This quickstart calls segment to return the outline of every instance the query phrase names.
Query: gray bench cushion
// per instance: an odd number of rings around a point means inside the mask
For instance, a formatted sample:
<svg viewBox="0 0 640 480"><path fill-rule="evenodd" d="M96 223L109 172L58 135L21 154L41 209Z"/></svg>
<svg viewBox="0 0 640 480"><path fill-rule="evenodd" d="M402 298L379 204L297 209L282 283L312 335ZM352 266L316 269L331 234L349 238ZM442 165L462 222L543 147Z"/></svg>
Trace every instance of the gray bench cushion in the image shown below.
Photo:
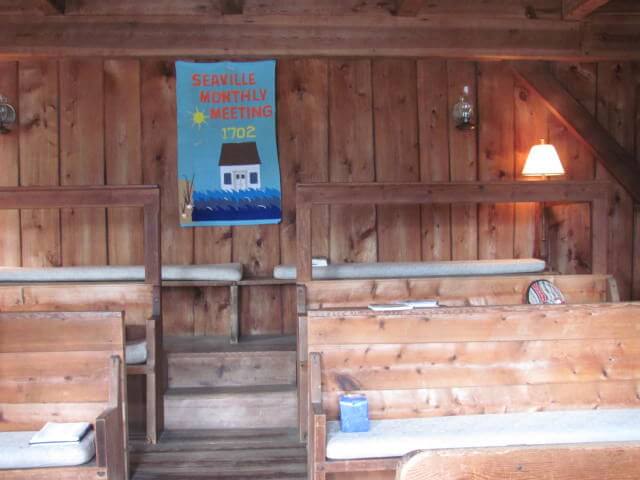
<svg viewBox="0 0 640 480"><path fill-rule="evenodd" d="M30 440L36 432L0 432L0 469L15 469L49 467L58 467L83 465L93 459L95 455L95 432L89 431L80 442L76 442L49 444L29 445Z"/></svg>
<svg viewBox="0 0 640 480"><path fill-rule="evenodd" d="M110 281L144 281L144 266L75 266L71 267L27 268L0 267L0 282L87 282ZM234 282L242 279L242 263L230 263L228 264L174 265L166 265L162 267L162 279L168 281L225 281Z"/></svg>
<svg viewBox="0 0 640 480"><path fill-rule="evenodd" d="M327 443L327 458L336 460L370 458L399 457L415 450L434 449L490 447L525 445L544 445L578 443L640 441L640 409L612 409L606 410L563 411L451 416L428 418L372 421L370 431L362 433L341 433L338 422L328 422Z"/></svg>
<svg viewBox="0 0 640 480"><path fill-rule="evenodd" d="M543 260L529 258L523 259L457 261L407 262L349 263L341 264L331 264L326 267L313 267L312 272L313 279L349 279L372 278L412 278L442 276L489 275L536 273L544 270L546 265ZM274 278L281 279L296 279L296 267L292 265L279 265L274 268Z"/></svg>
<svg viewBox="0 0 640 480"><path fill-rule="evenodd" d="M125 349L125 361L127 365L143 364L147 361L148 353L146 340L142 340L138 341L132 342L127 342Z"/></svg>

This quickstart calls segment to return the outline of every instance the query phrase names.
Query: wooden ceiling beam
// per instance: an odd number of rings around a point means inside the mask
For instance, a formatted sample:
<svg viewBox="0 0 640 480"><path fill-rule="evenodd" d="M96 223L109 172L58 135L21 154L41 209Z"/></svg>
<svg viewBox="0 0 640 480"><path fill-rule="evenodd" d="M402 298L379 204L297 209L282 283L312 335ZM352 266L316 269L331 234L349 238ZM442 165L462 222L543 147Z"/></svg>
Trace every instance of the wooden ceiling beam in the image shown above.
<svg viewBox="0 0 640 480"><path fill-rule="evenodd" d="M583 20L600 7L610 2L610 0L563 0L563 15L566 20Z"/></svg>
<svg viewBox="0 0 640 480"><path fill-rule="evenodd" d="M555 20L540 20L488 19L471 26L468 19L425 20L421 18L389 16L372 18L362 15L335 17L311 16L255 16L239 15L146 16L68 15L33 16L5 16L0 31L0 55L3 59L30 56L91 56L220 57L243 56L252 58L270 56L429 57L479 59L538 59L580 61L640 59L637 40L640 35L640 23L617 28L615 37L603 35L601 29L610 27Z"/></svg>
<svg viewBox="0 0 640 480"><path fill-rule="evenodd" d="M396 0L395 14L399 16L416 16L424 4L426 0Z"/></svg>
<svg viewBox="0 0 640 480"><path fill-rule="evenodd" d="M625 150L573 96L562 86L545 65L537 63L523 62L512 62L511 66L517 77L521 79L527 87L538 94L550 112L594 154L611 174L630 194L636 202L640 202L640 166L636 162L634 156Z"/></svg>

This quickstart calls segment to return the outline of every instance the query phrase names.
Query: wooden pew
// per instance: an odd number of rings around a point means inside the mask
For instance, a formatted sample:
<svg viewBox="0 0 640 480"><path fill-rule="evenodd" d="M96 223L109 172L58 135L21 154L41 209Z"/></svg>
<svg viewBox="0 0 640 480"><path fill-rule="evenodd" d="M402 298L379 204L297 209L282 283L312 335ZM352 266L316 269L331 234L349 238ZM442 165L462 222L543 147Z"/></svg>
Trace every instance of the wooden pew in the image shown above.
<svg viewBox="0 0 640 480"><path fill-rule="evenodd" d="M403 279L355 280L326 280L312 281L298 287L298 365L299 409L301 436L305 440L309 420L307 407L308 403L308 383L307 312L312 310L364 308L373 303L386 303L399 300L438 299L441 305L456 306L509 305L520 305L524 303L527 289L531 282L538 279L546 279L559 287L569 304L585 304L607 302L616 302L620 300L615 280L611 275L596 274L590 275L566 275L541 274L533 275L477 276Z"/></svg>
<svg viewBox="0 0 640 480"><path fill-rule="evenodd" d="M310 404L309 433L310 470L316 479L393 478L399 458L326 460L326 421L338 419L338 396L343 393L363 393L367 395L371 419L392 419L475 414L617 408L640 408L640 398L637 393L640 381L640 303L593 303L595 304L468 306L395 312L375 312L361 308L330 308L307 311L307 333L310 371L309 400ZM640 447L633 445L604 445L625 449ZM584 448L575 444L570 451ZM554 455L564 455L559 449ZM581 478L569 475L561 478Z"/></svg>
<svg viewBox="0 0 640 480"><path fill-rule="evenodd" d="M162 323L160 237L160 196L158 187L151 185L134 186L96 186L0 188L0 209L55 208L141 207L144 215L144 255L145 277L144 282L117 282L0 284L0 311L84 311L101 310L125 312L127 341L146 339L147 349L147 360L145 364L127 366L128 375L144 376L146 404L146 438L151 443L156 443L164 424L163 413L164 378L162 360Z"/></svg>
<svg viewBox="0 0 640 480"><path fill-rule="evenodd" d="M124 372L123 363L124 347L123 318L120 312L1 312L0 318L0 431L38 431L47 421L64 422L88 421L94 425L96 437L96 457L94 462L76 467L71 467L13 470L0 470L0 480L19 479L80 479L125 480L127 476L127 439L123 426Z"/></svg>

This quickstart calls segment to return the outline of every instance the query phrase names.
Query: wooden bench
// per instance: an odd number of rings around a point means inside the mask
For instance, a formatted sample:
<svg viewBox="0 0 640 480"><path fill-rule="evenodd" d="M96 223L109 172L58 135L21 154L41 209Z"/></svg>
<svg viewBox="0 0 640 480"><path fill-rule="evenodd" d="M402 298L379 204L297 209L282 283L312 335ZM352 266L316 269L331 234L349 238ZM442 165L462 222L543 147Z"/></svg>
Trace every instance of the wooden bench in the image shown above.
<svg viewBox="0 0 640 480"><path fill-rule="evenodd" d="M163 402L162 335L160 229L160 196L158 186L86 186L82 187L34 187L0 188L0 209L57 208L142 207L144 216L144 257L145 277L143 282L108 282L0 284L0 311L88 311L101 310L125 312L126 336L128 341L146 340L147 359L144 364L126 366L129 375L144 376L144 386L146 435L148 442L155 443L163 427Z"/></svg>
<svg viewBox="0 0 640 480"><path fill-rule="evenodd" d="M338 419L338 397L344 393L363 393L367 395L371 419L393 419L475 414L640 407L640 399L637 394L640 368L640 303L582 303L571 305L529 305L467 306L397 312L375 312L361 308L327 308L306 311L310 377L309 393L310 409L309 446L311 471L316 479L332 478L359 479L375 472L382 478L392 478L399 458L332 460L326 459L327 421Z"/></svg>
<svg viewBox="0 0 640 480"><path fill-rule="evenodd" d="M95 461L81 466L15 470L0 470L0 479L60 479L125 480L127 476L127 441L123 426L123 388L125 375L123 367L123 349L124 342L122 314L113 312L64 312L10 313L2 312L0 318L0 432L37 431L48 421L61 422L75 422L84 421L92 423L95 430L96 454Z"/></svg>

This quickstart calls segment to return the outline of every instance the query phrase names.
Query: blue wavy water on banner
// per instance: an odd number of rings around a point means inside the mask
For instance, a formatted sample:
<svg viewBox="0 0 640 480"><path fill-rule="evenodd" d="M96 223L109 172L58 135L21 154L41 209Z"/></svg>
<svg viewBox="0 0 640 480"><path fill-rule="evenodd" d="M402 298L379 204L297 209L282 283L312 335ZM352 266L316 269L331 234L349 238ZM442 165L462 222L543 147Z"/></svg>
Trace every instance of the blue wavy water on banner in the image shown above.
<svg viewBox="0 0 640 480"><path fill-rule="evenodd" d="M281 200L280 177L276 138L275 61L229 62L206 63L176 62L177 89L178 161L178 185L180 224L184 226L272 224L281 222Z"/></svg>

